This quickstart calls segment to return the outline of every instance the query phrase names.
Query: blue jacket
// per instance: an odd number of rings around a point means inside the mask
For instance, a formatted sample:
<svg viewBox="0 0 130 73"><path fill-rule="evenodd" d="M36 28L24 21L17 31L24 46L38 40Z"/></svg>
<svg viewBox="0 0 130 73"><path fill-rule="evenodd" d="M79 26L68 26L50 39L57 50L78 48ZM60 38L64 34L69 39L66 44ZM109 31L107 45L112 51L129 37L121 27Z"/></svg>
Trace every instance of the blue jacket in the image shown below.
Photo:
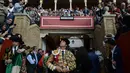
<svg viewBox="0 0 130 73"><path fill-rule="evenodd" d="M93 67L90 73L100 73L100 65L98 56L94 53L96 52L89 52L88 55L90 58L90 59L92 62Z"/></svg>
<svg viewBox="0 0 130 73"><path fill-rule="evenodd" d="M121 50L117 45L113 54L113 60L116 61L116 73L123 73L123 64L122 59Z"/></svg>

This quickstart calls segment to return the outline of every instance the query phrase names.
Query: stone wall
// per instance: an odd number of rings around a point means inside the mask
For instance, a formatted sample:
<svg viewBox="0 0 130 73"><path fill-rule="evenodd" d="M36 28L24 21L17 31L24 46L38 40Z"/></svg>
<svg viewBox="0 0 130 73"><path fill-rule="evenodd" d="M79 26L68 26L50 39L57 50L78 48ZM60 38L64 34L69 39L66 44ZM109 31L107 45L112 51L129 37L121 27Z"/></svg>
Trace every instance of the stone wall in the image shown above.
<svg viewBox="0 0 130 73"><path fill-rule="evenodd" d="M115 35L116 33L115 19L115 16L117 15L104 15L104 17L101 25L96 25L95 28L94 33L95 39L94 37L94 42L95 46L94 44L95 48L96 48L100 49L103 53L104 49L102 48L103 46L104 36L108 34L110 34L110 33Z"/></svg>
<svg viewBox="0 0 130 73"><path fill-rule="evenodd" d="M42 41L40 39L40 30L38 25L36 24L34 24L28 27L28 29L27 34L28 32L27 36L28 34L28 38L27 45L32 46L38 46L38 48L40 43L38 42Z"/></svg>
<svg viewBox="0 0 130 73"><path fill-rule="evenodd" d="M104 15L103 23L102 27L105 32L105 36L106 34L110 34L110 33L115 35L116 33L117 32L115 22L116 24L115 20L115 16L117 15Z"/></svg>
<svg viewBox="0 0 130 73"><path fill-rule="evenodd" d="M14 35L16 33L20 33L22 35L23 39L23 40L27 46L32 46L30 47L35 46L39 47L40 35L40 30L39 26L35 24L32 25L30 24L31 20L30 22L30 17L28 15L20 13L16 13L18 14L15 14L15 19L14 24L16 24L16 26L13 31Z"/></svg>

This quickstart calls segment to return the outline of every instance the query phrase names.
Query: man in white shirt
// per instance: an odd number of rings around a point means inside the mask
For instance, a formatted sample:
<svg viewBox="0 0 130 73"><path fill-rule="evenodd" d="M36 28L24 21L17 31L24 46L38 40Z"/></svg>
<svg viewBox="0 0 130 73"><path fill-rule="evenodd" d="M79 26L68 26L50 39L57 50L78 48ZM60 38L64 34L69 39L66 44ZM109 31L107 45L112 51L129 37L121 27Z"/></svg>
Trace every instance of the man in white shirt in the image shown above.
<svg viewBox="0 0 130 73"><path fill-rule="evenodd" d="M14 7L12 3L10 1L8 8L8 12L7 16L11 15L9 14L13 12L14 12Z"/></svg>
<svg viewBox="0 0 130 73"><path fill-rule="evenodd" d="M21 2L15 3L14 7L14 11L15 13L19 13L22 12L23 8L23 4L22 0L20 1Z"/></svg>
<svg viewBox="0 0 130 73"><path fill-rule="evenodd" d="M27 73L35 73L36 67L38 63L37 55L36 48L34 46L32 50L31 48L30 54L28 54L27 59Z"/></svg>

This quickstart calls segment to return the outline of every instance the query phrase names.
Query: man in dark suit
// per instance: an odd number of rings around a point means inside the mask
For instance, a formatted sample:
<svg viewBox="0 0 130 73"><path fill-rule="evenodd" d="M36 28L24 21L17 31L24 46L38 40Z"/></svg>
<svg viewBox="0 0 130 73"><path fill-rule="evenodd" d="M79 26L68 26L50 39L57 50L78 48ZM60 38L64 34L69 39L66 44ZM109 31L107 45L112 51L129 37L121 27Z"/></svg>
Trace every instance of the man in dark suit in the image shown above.
<svg viewBox="0 0 130 73"><path fill-rule="evenodd" d="M73 52L76 58L76 63L77 67L74 72L71 73L90 73L90 72L92 69L93 68L92 63L88 55L88 53L86 49L87 48L82 47L80 48L75 49L75 51Z"/></svg>
<svg viewBox="0 0 130 73"><path fill-rule="evenodd" d="M90 72L91 73L100 73L100 64L98 55L95 54L95 49L91 49L88 51L88 55L92 63L93 68L92 69Z"/></svg>
<svg viewBox="0 0 130 73"><path fill-rule="evenodd" d="M106 41L107 45L108 43L109 45L112 50L112 66L116 71L116 73L123 73L123 68L122 55L121 57L122 53L121 55L121 50L118 45L117 46L115 40L111 39L110 39Z"/></svg>

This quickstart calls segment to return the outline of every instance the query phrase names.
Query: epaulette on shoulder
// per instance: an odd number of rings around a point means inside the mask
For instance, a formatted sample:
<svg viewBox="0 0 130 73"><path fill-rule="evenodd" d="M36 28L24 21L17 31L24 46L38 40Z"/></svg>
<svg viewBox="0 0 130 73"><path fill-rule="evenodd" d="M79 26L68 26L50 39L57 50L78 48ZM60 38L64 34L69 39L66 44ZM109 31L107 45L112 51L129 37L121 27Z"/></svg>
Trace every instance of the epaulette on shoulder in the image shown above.
<svg viewBox="0 0 130 73"><path fill-rule="evenodd" d="M58 49L53 51L52 52L53 55L58 55L60 52L60 50Z"/></svg>

